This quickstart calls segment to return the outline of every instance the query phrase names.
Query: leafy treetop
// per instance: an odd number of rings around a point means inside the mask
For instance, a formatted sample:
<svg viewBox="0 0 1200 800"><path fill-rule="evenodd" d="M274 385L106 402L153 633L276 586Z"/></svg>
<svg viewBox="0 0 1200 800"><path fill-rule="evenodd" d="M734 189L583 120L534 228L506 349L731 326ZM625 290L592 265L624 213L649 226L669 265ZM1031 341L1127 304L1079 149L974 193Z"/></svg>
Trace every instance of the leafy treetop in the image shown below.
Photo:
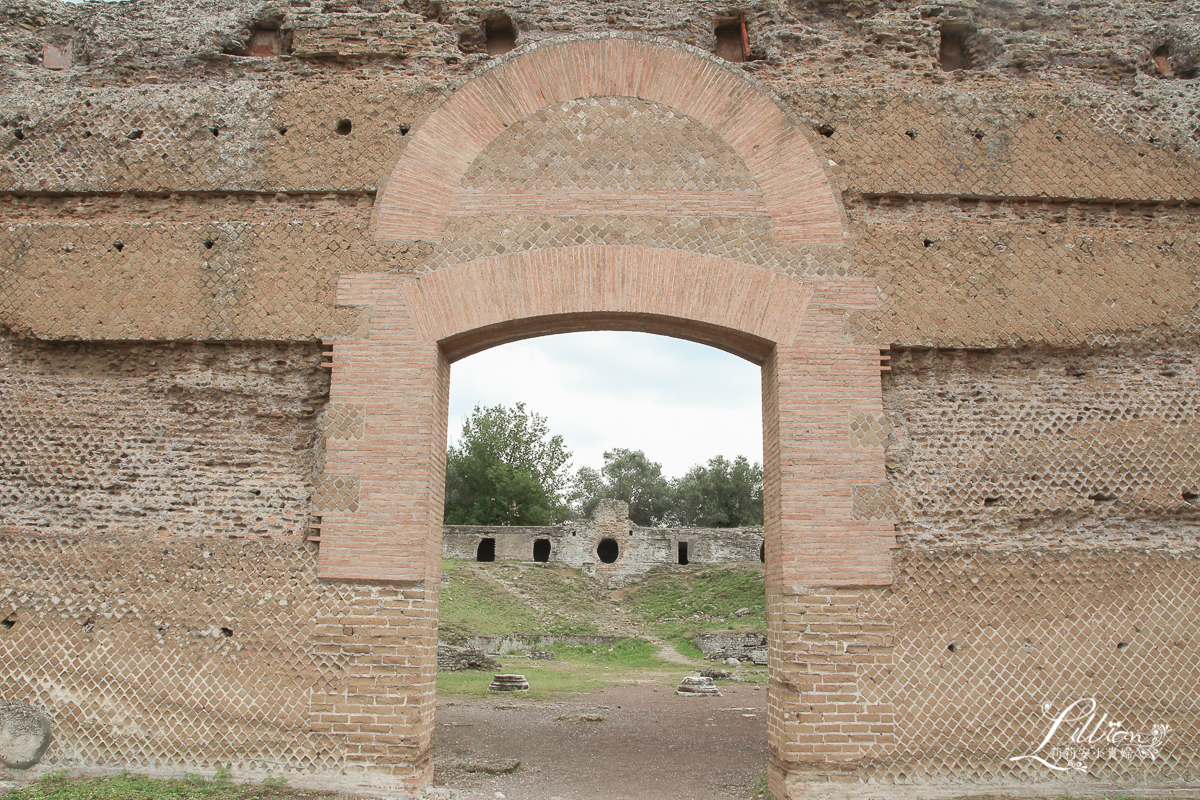
<svg viewBox="0 0 1200 800"><path fill-rule="evenodd" d="M460 441L447 450L445 519L446 524L488 525L550 525L565 518L567 511L562 495L567 484L570 452L566 450L561 436L549 434L546 418L526 409L525 403L517 403L513 408L476 406L464 424Z"/></svg>

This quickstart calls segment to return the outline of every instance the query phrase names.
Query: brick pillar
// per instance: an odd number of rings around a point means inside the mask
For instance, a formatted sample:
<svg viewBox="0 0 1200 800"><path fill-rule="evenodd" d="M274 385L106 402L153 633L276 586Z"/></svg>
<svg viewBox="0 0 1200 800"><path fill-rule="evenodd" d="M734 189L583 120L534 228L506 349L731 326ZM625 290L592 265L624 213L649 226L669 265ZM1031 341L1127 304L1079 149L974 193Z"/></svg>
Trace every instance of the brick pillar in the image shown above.
<svg viewBox="0 0 1200 800"><path fill-rule="evenodd" d="M434 719L435 698L438 584L430 584L431 588L398 589L381 587L359 588L346 607L336 614L316 619L315 652L321 660L337 660L343 664L344 676L339 683L313 694L310 710L310 730L345 739L345 771L360 775L361 784L415 790L428 785L432 777L432 763L429 751Z"/></svg>
<svg viewBox="0 0 1200 800"><path fill-rule="evenodd" d="M419 342L407 309L399 293L396 277L369 274L341 281L338 302L373 306L371 333L365 340L334 343L330 406L361 409L362 423L358 439L328 439L325 470L314 506L322 518L322 539L318 573L321 579L413 583L440 576L441 543L449 373L449 365L436 344Z"/></svg>
<svg viewBox="0 0 1200 800"><path fill-rule="evenodd" d="M872 447L858 446L851 429L863 420L882 416L879 350L850 341L844 334L841 308L810 308L799 342L792 346L777 346L763 368L765 501L766 525L779 533L770 544L776 585L791 593L799 586L842 585L885 585L891 582L891 549L895 541L893 526L885 521L856 518L854 486L876 486L885 481L882 438Z"/></svg>
<svg viewBox="0 0 1200 800"><path fill-rule="evenodd" d="M441 532L449 381L449 365L436 344L419 341L393 275L362 275L344 279L339 286L340 303L372 307L371 330L367 339L334 343L332 355L333 382L326 412L326 466L314 500L314 513L322 517L318 575L324 581L366 584L345 614L318 621L316 636L320 652L340 656L346 663L345 687L313 704L314 729L346 737L346 770L362 773L364 782L391 788L419 789L431 781L430 742L433 728L436 684L437 608L442 548Z"/></svg>
<svg viewBox="0 0 1200 800"><path fill-rule="evenodd" d="M890 630L858 615L859 595L891 583L891 550L896 544L891 522L863 518L855 487L878 487L886 482L879 350L848 339L842 319L848 305L815 295L799 337L791 346L778 345L763 367L765 512L771 688L769 702L770 781L774 797L798 797L814 788L810 784L857 777L844 768L892 739L891 709L872 702L858 678L866 666L891 659Z"/></svg>

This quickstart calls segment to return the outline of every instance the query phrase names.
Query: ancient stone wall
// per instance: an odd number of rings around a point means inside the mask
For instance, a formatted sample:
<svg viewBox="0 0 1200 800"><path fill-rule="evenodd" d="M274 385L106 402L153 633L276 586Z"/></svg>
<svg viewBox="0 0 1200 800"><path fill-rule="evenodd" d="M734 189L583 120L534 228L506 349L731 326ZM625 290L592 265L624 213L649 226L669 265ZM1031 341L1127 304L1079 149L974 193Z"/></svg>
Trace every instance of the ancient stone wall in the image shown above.
<svg viewBox="0 0 1200 800"><path fill-rule="evenodd" d="M773 761L772 782L791 796L867 795L857 784L869 779L893 786L896 796L954 796L980 782L1034 794L1093 791L1095 786L1136 784L1145 790L1192 784L1198 772L1192 666L1197 660L1195 635L1197 552L1140 551L1136 555L1099 548L1084 550L950 548L929 550L906 547L897 555L895 584L883 590L815 590L798 604L779 607L767 620L790 633L770 657L800 664L798 674L771 686L783 701L772 707L771 727L781 736L799 727L804 737L803 765L784 774ZM1171 728L1153 758L1093 733L1097 719L1103 735L1115 728L1150 737L1155 724ZM1058 714L1086 698L1098 703L1090 723L1077 707L1050 747L1037 749ZM1029 753L1059 766L1075 761L1087 766L1053 774ZM1072 758L1060 751L1073 745L1079 753ZM1066 738L1083 730L1078 746Z"/></svg>
<svg viewBox="0 0 1200 800"><path fill-rule="evenodd" d="M433 714L432 704L412 704L403 688L435 673L436 591L321 583L315 576L316 545L291 539L133 535L90 531L79 535L6 533L0 541L0 619L0 669L7 699L25 701L51 713L55 737L43 763L56 768L119 765L170 772L184 765L210 771L226 765L246 775L293 774L310 783L333 779L340 786L379 786L386 775L402 786L417 784L428 739L393 734L398 723L413 730Z"/></svg>
<svg viewBox="0 0 1200 800"><path fill-rule="evenodd" d="M155 344L50 343L9 337L0 339L0 521L6 531L92 536L130 533L145 537L299 538L308 526L312 482L320 473L318 419L328 393L328 371L320 368L321 353L315 344L175 343Z"/></svg>
<svg viewBox="0 0 1200 800"><path fill-rule="evenodd" d="M902 541L909 548L1067 549L1150 550L1184 553L1197 549L1200 515L1200 429L1195 408L1199 375L1192 348L1121 348L966 351L911 349L893 350L892 372L885 376L885 404L890 425L887 456Z"/></svg>
<svg viewBox="0 0 1200 800"><path fill-rule="evenodd" d="M582 568L586 574L610 582L623 582L642 575L657 566L686 563L729 563L759 561L763 555L764 528L658 528L637 526L628 519L628 503L602 499L590 518L570 521L554 526L443 526L443 553L445 557L473 560L511 560L562 563ZM600 548L605 539L611 540L617 548L602 554ZM482 559L480 545L485 540L491 540Z"/></svg>
<svg viewBox="0 0 1200 800"><path fill-rule="evenodd" d="M628 326L717 344L764 365L772 792L777 796L1184 791L1195 784L1196 505L1200 482L1193 404L1200 290L1200 11L1194 2L896 3L844 2L528 2L507 6L519 50L492 58L483 25L501 9L473 2L274 4L217 0L70 5L46 0L8 0L0 12L0 657L5 696L50 711L57 731L42 765L199 770L230 762L246 774L294 772L293 781L417 787L428 780L436 642L439 485L449 360L507 340L565 330ZM1049 714L1082 697L1135 733L1170 726L1158 751L1055 756L1059 772L1019 756L1043 737ZM716 21L742 12L748 36L738 64L714 60Z"/></svg>

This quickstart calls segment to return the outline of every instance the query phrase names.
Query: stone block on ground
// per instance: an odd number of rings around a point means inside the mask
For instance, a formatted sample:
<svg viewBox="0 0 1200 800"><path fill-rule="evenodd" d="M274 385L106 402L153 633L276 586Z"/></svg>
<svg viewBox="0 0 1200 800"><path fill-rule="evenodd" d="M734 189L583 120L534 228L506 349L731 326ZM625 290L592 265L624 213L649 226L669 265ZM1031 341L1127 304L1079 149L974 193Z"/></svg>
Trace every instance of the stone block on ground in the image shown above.
<svg viewBox="0 0 1200 800"><path fill-rule="evenodd" d="M687 696L721 696L720 692L715 685L711 677L697 675L693 676L688 676L683 678L676 690L676 695Z"/></svg>
<svg viewBox="0 0 1200 800"><path fill-rule="evenodd" d="M50 717L32 705L20 702L0 702L0 763L7 767L15 769L24 769L34 766L40 761L51 741L52 733Z"/></svg>
<svg viewBox="0 0 1200 800"><path fill-rule="evenodd" d="M528 691L530 687L527 681L523 675L513 674L495 674L492 683L488 686L488 691L498 691L502 692L509 691Z"/></svg>
<svg viewBox="0 0 1200 800"><path fill-rule="evenodd" d="M478 649L438 644L438 670L445 672L468 670L493 671L501 668L501 664L489 655Z"/></svg>

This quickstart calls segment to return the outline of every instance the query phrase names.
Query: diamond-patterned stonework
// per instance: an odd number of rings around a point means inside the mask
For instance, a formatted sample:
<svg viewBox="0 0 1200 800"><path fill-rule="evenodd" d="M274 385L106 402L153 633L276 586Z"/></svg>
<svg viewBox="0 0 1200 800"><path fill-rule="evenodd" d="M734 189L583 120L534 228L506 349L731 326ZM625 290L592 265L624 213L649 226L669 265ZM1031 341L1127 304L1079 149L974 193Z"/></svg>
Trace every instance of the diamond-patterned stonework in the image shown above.
<svg viewBox="0 0 1200 800"><path fill-rule="evenodd" d="M885 379L885 405L893 428L887 459L904 535L923 546L1053 546L1192 549L1200 545L1200 415L1200 376L1192 356L1182 351L1117 349L1075 353L1041 350L984 352L892 350L892 371Z"/></svg>
<svg viewBox="0 0 1200 800"><path fill-rule="evenodd" d="M390 80L285 82L275 86L240 81L232 85L103 87L61 92L45 86L26 86L4 98L0 120L18 124L25 137L0 155L0 191L141 192L208 191L317 192L375 190L385 165L405 144L405 134L436 98L435 94L411 90ZM339 136L336 125L349 118L354 133Z"/></svg>
<svg viewBox="0 0 1200 800"><path fill-rule="evenodd" d="M852 510L853 518L866 520L875 519L895 519L897 515L893 487L888 483L869 485L855 485L851 486Z"/></svg>
<svg viewBox="0 0 1200 800"><path fill-rule="evenodd" d="M1134 338L1169 341L1172 336L1196 334L1200 299L1200 220L1192 212L1140 211L1120 208L1078 209L1068 206L959 204L916 206L901 200L865 205L858 216L860 264L869 265L880 286L879 310L856 313L850 321L862 338L881 344L948 347L999 347L1023 344L1102 345Z"/></svg>
<svg viewBox="0 0 1200 800"><path fill-rule="evenodd" d="M1155 780L1187 784L1200 778L1200 730L1193 678L1200 667L1200 649L1194 634L1200 602L1200 556L1147 550L1134 558L1111 552L925 552L903 549L897 559L895 584L887 589L862 595L861 619L892 620L892 663L863 668L866 702L889 702L894 708L894 744L868 751L859 779L904 784L933 780L968 783L991 781L1026 784L1061 782L1065 791L1087 779L1134 786L1153 774ZM1155 723L1171 726L1160 756L1151 762L1125 756L1090 759L1085 774L1055 775L1037 762L1008 760L1036 749L1052 721L1040 706L1050 702L1056 711L1080 698L1096 698L1101 711L1133 733L1149 733ZM1069 745L1062 735L1054 743Z"/></svg>
<svg viewBox="0 0 1200 800"><path fill-rule="evenodd" d="M14 530L78 534L100 531L148 536L297 536L307 524L314 441L318 438L316 411L328 392L328 374L319 368L321 353L313 344L175 343L171 344L49 343L0 337L0 525Z"/></svg>
<svg viewBox="0 0 1200 800"><path fill-rule="evenodd" d="M358 476L325 474L315 483L312 504L313 512L317 514L333 511L355 511L359 508L360 490L360 481Z"/></svg>
<svg viewBox="0 0 1200 800"><path fill-rule="evenodd" d="M325 406L324 415L322 422L324 436L328 439L361 439L364 433L366 409L364 404L331 403Z"/></svg>
<svg viewBox="0 0 1200 800"><path fill-rule="evenodd" d="M623 97L598 97L576 100L547 107L510 126L480 153L463 177L452 200L452 213L457 214L462 199L479 196L501 197L510 192L561 194L584 190L621 190L631 193L727 192L740 194L750 202L751 213L766 215L765 201L752 175L735 151L713 131L686 114L660 103Z"/></svg>
<svg viewBox="0 0 1200 800"><path fill-rule="evenodd" d="M82 537L0 536L0 618L13 623L0 630L0 677L8 699L29 702L48 711L54 718L54 740L44 763L52 767L118 764L133 768L228 767L244 775L290 773L336 777L369 767L412 778L414 769L392 755L428 744L399 725L393 737L378 733L399 719L432 714L432 677L436 668L433 619L424 590L406 591L320 582L315 576L316 546L291 537L285 540L177 539L160 541L94 534ZM425 681L428 703L415 691L392 707L383 696L370 696L376 680L402 693ZM356 626L375 632L354 638L346 634Z"/></svg>
<svg viewBox="0 0 1200 800"><path fill-rule="evenodd" d="M1195 157L1196 116L1186 123L1185 135L1172 137L1163 117L1172 113L1169 104L1152 110L1115 91L1096 88L1094 97L1054 97L1022 89L997 91L977 84L969 93L946 89L921 95L892 87L882 90L817 90L813 96L795 96L802 114L834 132L821 142L830 159L844 166L850 191L871 195L948 196L1029 198L1048 197L1113 200L1176 201L1195 196L1200 167ZM1190 154L1172 146L1170 139L1189 140ZM1191 99L1193 116L1198 110Z"/></svg>
<svg viewBox="0 0 1200 800"><path fill-rule="evenodd" d="M852 446L864 448L880 447L886 444L891 429L885 414L881 412L851 412L850 417L850 436Z"/></svg>

